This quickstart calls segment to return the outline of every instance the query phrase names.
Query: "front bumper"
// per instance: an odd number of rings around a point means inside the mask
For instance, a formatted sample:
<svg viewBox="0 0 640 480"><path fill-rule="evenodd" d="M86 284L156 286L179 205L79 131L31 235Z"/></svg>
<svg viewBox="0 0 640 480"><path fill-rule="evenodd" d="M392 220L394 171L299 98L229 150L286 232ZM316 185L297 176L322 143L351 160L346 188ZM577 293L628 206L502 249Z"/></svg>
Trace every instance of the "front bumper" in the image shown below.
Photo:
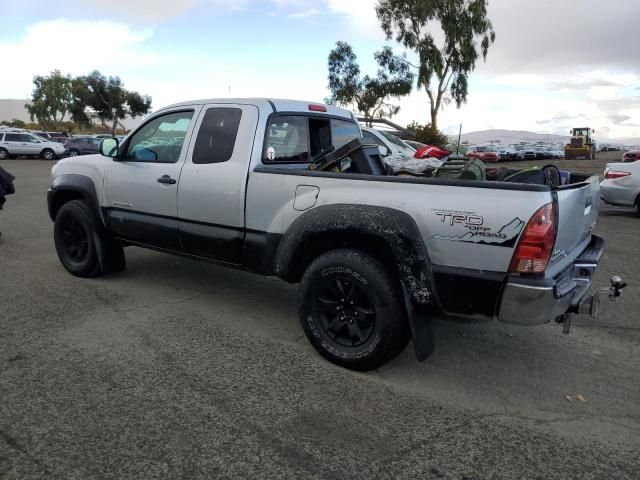
<svg viewBox="0 0 640 480"><path fill-rule="evenodd" d="M519 277L510 277L503 291L498 313L498 320L504 323L530 326L543 324L569 313L583 313L585 302L594 301L594 297L587 295L592 282L592 277L604 250L604 239L594 234L588 246L576 260L564 271L554 279L531 279Z"/></svg>

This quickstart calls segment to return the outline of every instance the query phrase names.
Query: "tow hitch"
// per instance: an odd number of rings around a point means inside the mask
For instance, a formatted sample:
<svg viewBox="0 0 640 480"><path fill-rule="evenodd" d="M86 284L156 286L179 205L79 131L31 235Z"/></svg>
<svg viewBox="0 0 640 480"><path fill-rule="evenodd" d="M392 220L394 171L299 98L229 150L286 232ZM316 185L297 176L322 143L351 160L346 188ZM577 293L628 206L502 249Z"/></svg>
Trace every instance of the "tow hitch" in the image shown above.
<svg viewBox="0 0 640 480"><path fill-rule="evenodd" d="M587 314L594 318L598 315L601 297L605 295L613 302L618 301L621 296L623 289L628 285L618 276L612 276L610 279L611 286L607 289L602 289L591 295L586 295L563 316L563 333L567 334L570 332L572 317L577 314Z"/></svg>

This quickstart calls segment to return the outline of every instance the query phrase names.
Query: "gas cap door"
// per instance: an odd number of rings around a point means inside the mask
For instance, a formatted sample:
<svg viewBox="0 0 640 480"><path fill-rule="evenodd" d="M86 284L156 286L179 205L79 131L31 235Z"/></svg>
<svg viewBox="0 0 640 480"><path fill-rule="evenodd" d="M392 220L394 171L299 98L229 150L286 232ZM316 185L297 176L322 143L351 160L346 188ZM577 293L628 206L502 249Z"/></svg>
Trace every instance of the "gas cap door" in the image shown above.
<svg viewBox="0 0 640 480"><path fill-rule="evenodd" d="M319 187L310 185L298 185L296 189L295 197L293 206L294 210L300 211L304 211L310 209L316 204L318 196L320 191Z"/></svg>

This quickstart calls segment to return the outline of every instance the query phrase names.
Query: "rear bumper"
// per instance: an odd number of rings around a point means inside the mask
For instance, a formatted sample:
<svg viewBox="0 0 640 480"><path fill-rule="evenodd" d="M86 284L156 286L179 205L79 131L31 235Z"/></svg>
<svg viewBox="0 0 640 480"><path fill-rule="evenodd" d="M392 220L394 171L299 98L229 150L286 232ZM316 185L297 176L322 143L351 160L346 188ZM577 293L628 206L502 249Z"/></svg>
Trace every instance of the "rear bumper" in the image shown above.
<svg viewBox="0 0 640 480"><path fill-rule="evenodd" d="M616 184L614 180L605 179L600 184L600 194L602 199L607 203L615 205L629 206L633 206L637 197L640 193L637 188Z"/></svg>
<svg viewBox="0 0 640 480"><path fill-rule="evenodd" d="M578 313L581 304L586 298L592 282L592 278L604 249L604 241L601 237L593 235L590 244L574 262L564 272L552 279L529 279L517 277L509 277L504 288L498 311L498 320L504 323L533 326L546 323L566 313Z"/></svg>

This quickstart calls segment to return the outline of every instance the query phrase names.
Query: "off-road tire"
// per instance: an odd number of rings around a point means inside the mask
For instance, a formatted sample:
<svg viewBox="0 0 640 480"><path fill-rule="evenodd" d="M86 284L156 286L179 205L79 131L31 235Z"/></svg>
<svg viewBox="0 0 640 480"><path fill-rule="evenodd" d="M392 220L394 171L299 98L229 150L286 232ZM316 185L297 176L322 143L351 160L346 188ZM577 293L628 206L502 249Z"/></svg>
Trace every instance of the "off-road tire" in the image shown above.
<svg viewBox="0 0 640 480"><path fill-rule="evenodd" d="M0 148L0 160L5 160L10 158L9 152L5 149L4 148Z"/></svg>
<svg viewBox="0 0 640 480"><path fill-rule="evenodd" d="M60 260L65 269L74 276L86 278L96 277L106 274L119 272L126 268L125 256L122 246L114 240L97 234L95 226L95 217L85 202L81 200L74 200L64 204L57 213L54 225L54 240L57 253Z"/></svg>
<svg viewBox="0 0 640 480"><path fill-rule="evenodd" d="M403 351L410 339L410 332L402 305L399 285L379 261L367 254L357 250L344 248L330 251L316 258L306 270L300 284L298 305L300 320L305 333L313 346L324 358L336 364L353 370L364 371L374 369L390 361Z"/></svg>
<svg viewBox="0 0 640 480"><path fill-rule="evenodd" d="M53 150L49 149L45 149L42 151L40 156L45 160L54 160L56 157L55 153Z"/></svg>

